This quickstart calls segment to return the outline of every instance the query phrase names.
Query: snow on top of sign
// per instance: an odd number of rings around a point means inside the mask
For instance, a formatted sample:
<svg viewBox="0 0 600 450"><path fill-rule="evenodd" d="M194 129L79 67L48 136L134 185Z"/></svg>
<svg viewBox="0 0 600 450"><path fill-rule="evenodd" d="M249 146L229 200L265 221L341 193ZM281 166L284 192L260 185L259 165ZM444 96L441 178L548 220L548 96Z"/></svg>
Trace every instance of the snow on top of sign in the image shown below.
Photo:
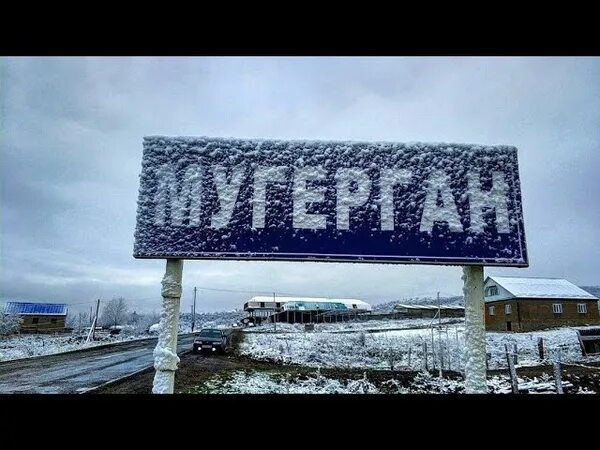
<svg viewBox="0 0 600 450"><path fill-rule="evenodd" d="M205 144L209 142L222 142L226 143L243 142L250 144L269 143L285 143L296 146L299 144L306 144L310 146L323 144L336 145L366 146L370 147L379 146L386 146L403 147L407 149L423 149L427 148L443 150L443 149L464 148L492 151L496 150L516 150L516 147L503 144L494 144L488 145L469 143L432 142L414 141L403 142L391 141L365 141L341 140L284 139L252 138L220 137L198 136L180 136L151 135L142 137L146 143L178 142L189 144Z"/></svg>
<svg viewBox="0 0 600 450"><path fill-rule="evenodd" d="M510 277L490 276L490 278L508 291L516 297L525 298L539 298L584 299L597 300L597 298L570 282L564 279L552 278L540 278Z"/></svg>

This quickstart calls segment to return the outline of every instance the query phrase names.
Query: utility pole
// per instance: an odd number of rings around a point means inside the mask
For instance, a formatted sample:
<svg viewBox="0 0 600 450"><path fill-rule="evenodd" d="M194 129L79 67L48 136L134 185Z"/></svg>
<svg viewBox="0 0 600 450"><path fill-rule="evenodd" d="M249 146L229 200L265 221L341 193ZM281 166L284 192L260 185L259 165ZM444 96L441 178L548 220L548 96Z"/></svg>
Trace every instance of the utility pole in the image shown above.
<svg viewBox="0 0 600 450"><path fill-rule="evenodd" d="M438 323L440 326L441 328L441 311L439 290L437 293L438 315Z"/></svg>
<svg viewBox="0 0 600 450"><path fill-rule="evenodd" d="M99 310L100 299L97 300L96 314L94 320L92 324L93 329L92 334L92 340L96 339L95 338L95 329L96 327Z"/></svg>
<svg viewBox="0 0 600 450"><path fill-rule="evenodd" d="M195 326L195 317L196 303L196 299L197 287L194 287L194 297L192 311L192 323L191 328L193 333Z"/></svg>

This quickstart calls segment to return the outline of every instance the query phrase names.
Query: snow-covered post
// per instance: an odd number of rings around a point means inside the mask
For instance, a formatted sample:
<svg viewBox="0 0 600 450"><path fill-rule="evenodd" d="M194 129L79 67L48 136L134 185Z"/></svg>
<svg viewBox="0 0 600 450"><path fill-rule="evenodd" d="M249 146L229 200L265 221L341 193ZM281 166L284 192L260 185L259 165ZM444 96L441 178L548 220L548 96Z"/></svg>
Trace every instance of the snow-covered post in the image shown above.
<svg viewBox="0 0 600 450"><path fill-rule="evenodd" d="M465 391L467 394L476 393L487 393L486 374L486 353L485 330L484 301L484 285L483 266L463 266L463 289L465 304Z"/></svg>
<svg viewBox="0 0 600 450"><path fill-rule="evenodd" d="M561 373L561 364L560 360L561 360L560 348L559 347L554 363L554 374L557 394L563 394L562 380Z"/></svg>
<svg viewBox="0 0 600 450"><path fill-rule="evenodd" d="M179 259L167 259L165 275L162 281L162 290L161 292L163 299L160 323L160 331L157 345L154 351L154 366L156 370L153 385L152 393L159 394L164 394L173 393L174 389L174 378L177 367L180 360L177 354L177 342L180 302L182 287L182 278L183 260Z"/></svg>
<svg viewBox="0 0 600 450"><path fill-rule="evenodd" d="M510 354L508 350L508 346L509 345L505 344L505 352L507 360L507 364L509 369L509 374L511 383L512 393L517 394L519 393L518 384L518 379L517 374L514 363L514 358Z"/></svg>

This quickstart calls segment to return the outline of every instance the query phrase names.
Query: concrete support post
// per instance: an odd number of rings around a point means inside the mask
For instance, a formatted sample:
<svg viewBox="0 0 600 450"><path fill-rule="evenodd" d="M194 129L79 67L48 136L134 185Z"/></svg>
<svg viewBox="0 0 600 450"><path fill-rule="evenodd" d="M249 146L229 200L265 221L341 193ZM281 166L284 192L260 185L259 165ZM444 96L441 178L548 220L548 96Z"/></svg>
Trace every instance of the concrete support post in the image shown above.
<svg viewBox="0 0 600 450"><path fill-rule="evenodd" d="M487 393L486 374L486 352L485 329L484 300L484 281L483 266L465 266L463 269L463 280L464 284L463 289L465 305L465 389L466 394L477 393Z"/></svg>
<svg viewBox="0 0 600 450"><path fill-rule="evenodd" d="M183 260L179 259L167 259L165 275L162 281L162 295L163 299L160 323L160 331L157 345L154 351L154 366L156 371L153 383L152 393L159 394L168 394L174 392L174 378L177 367L180 360L177 354L177 341L179 317L180 303L182 288L182 278Z"/></svg>

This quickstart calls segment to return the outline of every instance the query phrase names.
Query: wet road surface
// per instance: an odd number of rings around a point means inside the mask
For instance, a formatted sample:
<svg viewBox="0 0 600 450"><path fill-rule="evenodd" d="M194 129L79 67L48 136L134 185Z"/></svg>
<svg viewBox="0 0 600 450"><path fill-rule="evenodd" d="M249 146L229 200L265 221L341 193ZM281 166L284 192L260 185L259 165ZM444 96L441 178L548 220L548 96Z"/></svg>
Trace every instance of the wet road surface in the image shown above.
<svg viewBox="0 0 600 450"><path fill-rule="evenodd" d="M113 379L124 376L153 365L153 352L158 339L149 339L141 341L132 341L109 347L94 348L87 350L70 353L42 356L0 363L0 394L19 393L57 393L62 394L77 393L102 384ZM187 335L178 337L178 352L190 350L194 336Z"/></svg>

